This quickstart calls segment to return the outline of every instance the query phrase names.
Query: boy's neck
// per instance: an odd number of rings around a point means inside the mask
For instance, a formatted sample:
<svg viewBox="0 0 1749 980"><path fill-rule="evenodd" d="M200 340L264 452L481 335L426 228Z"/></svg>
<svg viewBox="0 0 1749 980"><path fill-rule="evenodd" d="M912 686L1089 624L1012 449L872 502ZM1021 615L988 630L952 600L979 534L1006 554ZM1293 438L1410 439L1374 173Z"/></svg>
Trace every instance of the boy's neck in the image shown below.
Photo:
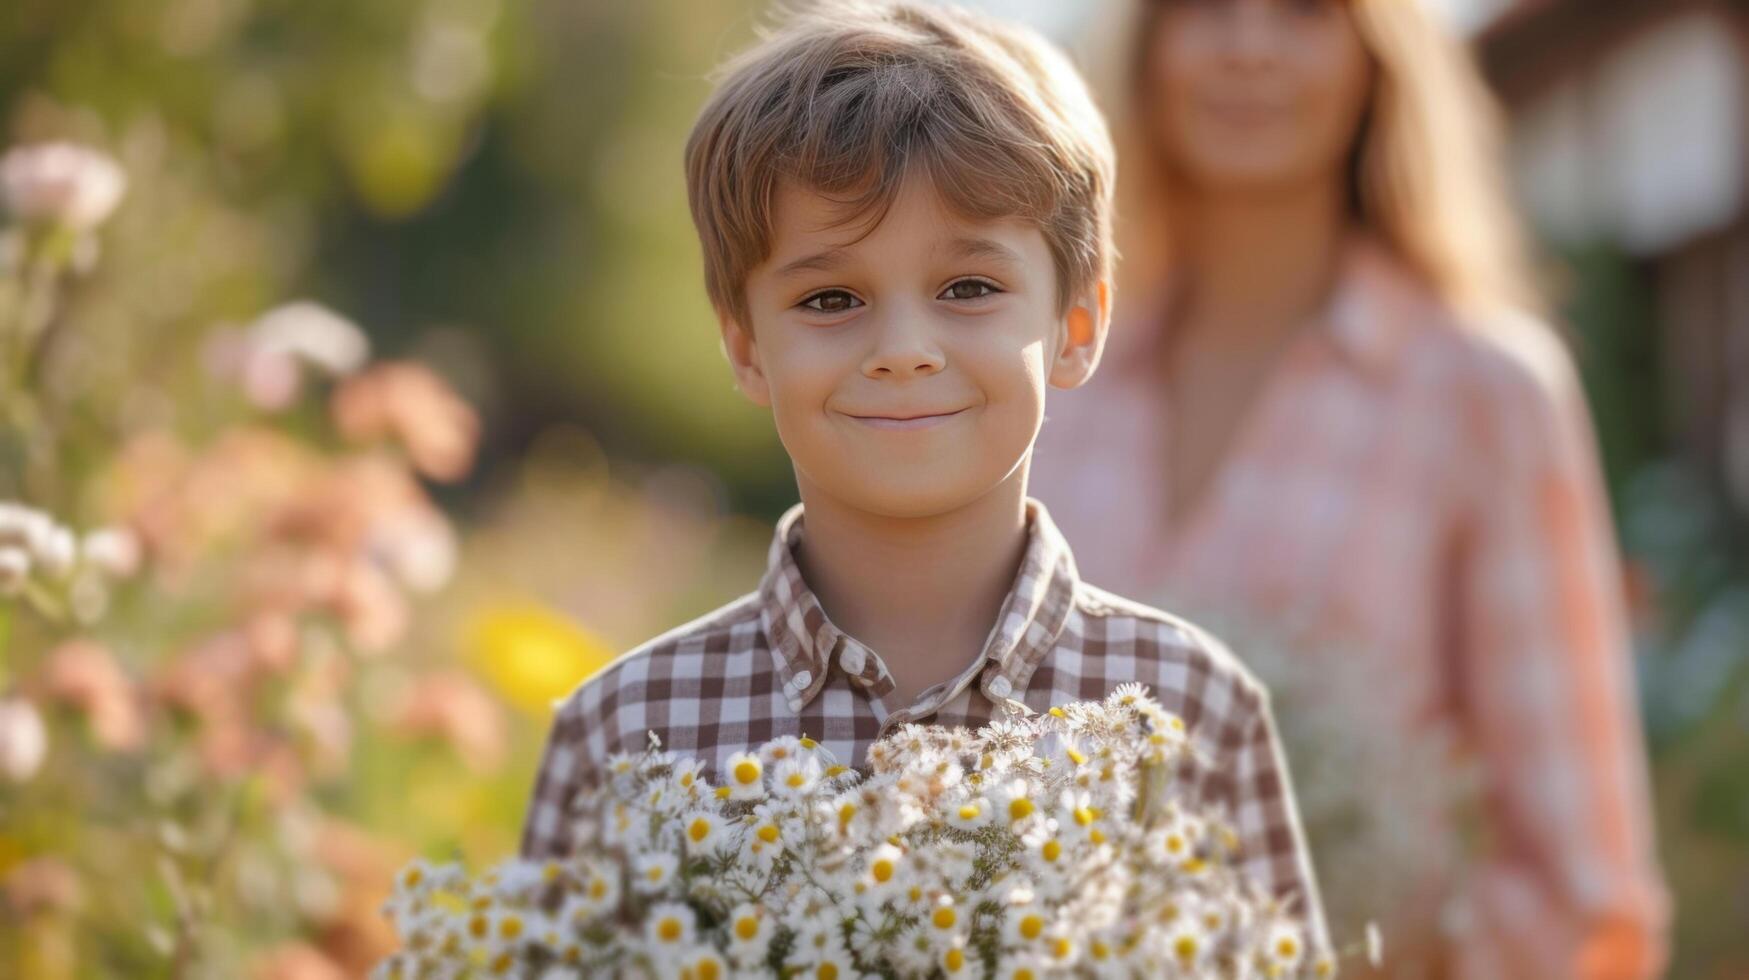
<svg viewBox="0 0 1749 980"><path fill-rule="evenodd" d="M1027 546L1025 497L1026 463L990 493L952 512L921 518L893 518L861 511L818 491L798 475L805 516L797 560L803 576L833 624L880 655L895 679L894 707L904 707L925 689L958 675L981 651L1011 588Z"/></svg>

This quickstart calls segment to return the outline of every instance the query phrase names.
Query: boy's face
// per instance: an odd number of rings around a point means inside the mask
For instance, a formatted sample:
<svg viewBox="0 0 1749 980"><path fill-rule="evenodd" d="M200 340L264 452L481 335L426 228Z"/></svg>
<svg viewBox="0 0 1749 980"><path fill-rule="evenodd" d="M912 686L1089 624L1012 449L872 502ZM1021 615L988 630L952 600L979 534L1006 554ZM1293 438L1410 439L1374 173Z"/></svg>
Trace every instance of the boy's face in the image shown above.
<svg viewBox="0 0 1749 980"><path fill-rule="evenodd" d="M1020 219L970 222L945 207L927 180L912 179L877 226L846 225L830 200L800 187L784 185L775 200L772 255L749 275L746 286L750 324L723 321L723 337L741 389L752 401L769 407L803 490L821 492L854 509L886 517L919 517L945 513L969 504L1008 480L1020 480L1043 416L1046 385L1073 388L1091 376L1102 344L1108 316L1106 284L1059 314L1056 273L1048 245L1036 225Z"/></svg>

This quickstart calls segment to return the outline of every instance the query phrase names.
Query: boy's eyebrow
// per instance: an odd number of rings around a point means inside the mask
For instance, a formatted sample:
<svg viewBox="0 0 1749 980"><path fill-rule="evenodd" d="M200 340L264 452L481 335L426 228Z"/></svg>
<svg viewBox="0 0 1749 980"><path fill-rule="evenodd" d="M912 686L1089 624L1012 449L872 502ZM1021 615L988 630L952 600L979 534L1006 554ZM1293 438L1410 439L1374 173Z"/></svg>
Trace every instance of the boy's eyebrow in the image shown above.
<svg viewBox="0 0 1749 980"><path fill-rule="evenodd" d="M992 239L973 236L956 237L948 246L948 254L956 257L971 258L987 258L1018 265L1023 264L1021 256L1012 249Z"/></svg>
<svg viewBox="0 0 1749 980"><path fill-rule="evenodd" d="M788 277L806 271L828 271L844 264L849 257L848 251L842 248L834 248L809 255L790 262L778 269L775 274L778 277Z"/></svg>

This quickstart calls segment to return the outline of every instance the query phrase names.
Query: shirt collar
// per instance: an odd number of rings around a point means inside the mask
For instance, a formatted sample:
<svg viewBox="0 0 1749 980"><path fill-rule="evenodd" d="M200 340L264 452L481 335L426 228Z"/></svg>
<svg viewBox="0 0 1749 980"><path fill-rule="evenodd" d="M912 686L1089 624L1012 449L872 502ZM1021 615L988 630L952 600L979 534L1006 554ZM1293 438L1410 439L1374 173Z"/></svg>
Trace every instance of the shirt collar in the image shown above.
<svg viewBox="0 0 1749 980"><path fill-rule="evenodd" d="M835 668L863 678L865 682L886 681L872 691L877 696L891 690L890 679L879 675L877 663L860 644L833 625L802 576L793 552L804 531L803 506L797 503L778 522L769 554L768 568L760 587L762 619L775 667L791 709L798 712L824 688L829 672ZM1042 503L1029 497L1025 503L1028 543L1008 595L979 660L986 665L981 681L986 697L1005 698L1024 688L1033 672L1055 645L1068 617L1079 581L1071 552Z"/></svg>

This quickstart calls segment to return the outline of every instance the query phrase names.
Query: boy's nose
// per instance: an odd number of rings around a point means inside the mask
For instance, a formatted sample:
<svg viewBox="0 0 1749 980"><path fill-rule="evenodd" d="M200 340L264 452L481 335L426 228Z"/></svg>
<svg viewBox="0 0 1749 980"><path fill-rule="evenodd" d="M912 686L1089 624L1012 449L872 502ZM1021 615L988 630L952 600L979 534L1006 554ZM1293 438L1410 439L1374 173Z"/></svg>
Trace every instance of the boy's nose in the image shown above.
<svg viewBox="0 0 1749 980"><path fill-rule="evenodd" d="M924 376L937 373L945 367L945 354L936 342L924 318L901 315L890 318L873 332L876 341L863 360L862 372L870 378Z"/></svg>

